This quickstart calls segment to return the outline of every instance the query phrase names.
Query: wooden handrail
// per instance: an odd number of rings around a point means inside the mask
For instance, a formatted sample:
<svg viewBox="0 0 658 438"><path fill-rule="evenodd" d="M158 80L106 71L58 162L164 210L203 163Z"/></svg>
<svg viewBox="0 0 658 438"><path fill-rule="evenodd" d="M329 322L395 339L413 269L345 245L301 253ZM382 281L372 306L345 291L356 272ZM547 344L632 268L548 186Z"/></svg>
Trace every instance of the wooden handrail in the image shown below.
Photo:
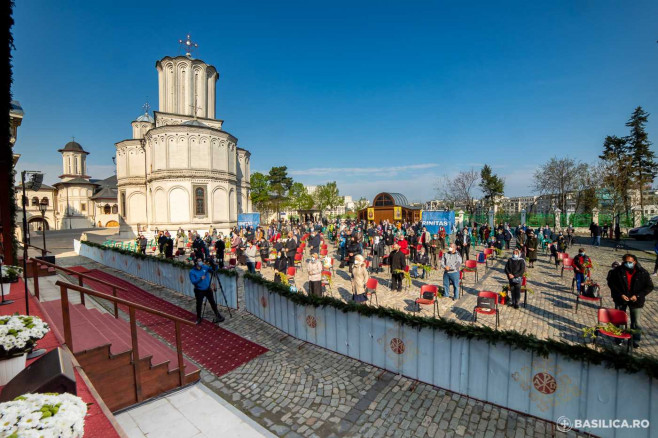
<svg viewBox="0 0 658 438"><path fill-rule="evenodd" d="M39 298L38 270L36 268L39 263L49 267L60 270L72 276L78 276L79 286L84 286L83 281L84 278L94 281L112 288L112 294L115 298L117 295L117 289L120 290L127 291L126 289L103 280L97 279L95 277L82 273L48 262L38 259L30 258L30 261L34 263L34 285L36 297ZM114 314L115 318L118 318L118 307L116 303L114 303ZM81 292L81 303L85 304L84 296Z"/></svg>
<svg viewBox="0 0 658 438"><path fill-rule="evenodd" d="M64 286L68 289L76 290L76 291L120 304L153 314L159 316L191 326L195 326L195 323L163 312L158 310L152 309L140 304L136 303L117 297L99 292L64 281L58 280L55 284L59 286Z"/></svg>
<svg viewBox="0 0 658 438"><path fill-rule="evenodd" d="M31 244L26 244L27 247L30 247L41 251L42 253L43 254L48 253L52 253L52 251L49 251L47 250ZM18 244L22 247L23 247L23 243L21 242Z"/></svg>
<svg viewBox="0 0 658 438"><path fill-rule="evenodd" d="M110 301L115 303L115 307L120 304L128 306L129 319L131 331L131 338L134 374L135 395L138 402L143 400L139 362L139 351L135 311L138 310L144 311L170 320L174 322L176 343L177 361L179 372L179 386L183 386L185 378L180 324L195 326L193 322L156 310L147 307L118 297L102 293L70 283L59 280L55 284L60 287L60 292L62 308L62 313L65 342L71 351L73 351L73 338L71 326L68 296L68 288L77 291L82 294L86 294Z"/></svg>

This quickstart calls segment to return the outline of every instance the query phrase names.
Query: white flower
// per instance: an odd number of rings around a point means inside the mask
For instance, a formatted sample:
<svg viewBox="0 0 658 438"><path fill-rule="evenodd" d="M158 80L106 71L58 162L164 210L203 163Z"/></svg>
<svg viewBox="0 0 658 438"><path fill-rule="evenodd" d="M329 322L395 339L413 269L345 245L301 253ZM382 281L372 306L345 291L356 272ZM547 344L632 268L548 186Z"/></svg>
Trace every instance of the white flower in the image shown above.
<svg viewBox="0 0 658 438"><path fill-rule="evenodd" d="M6 436L15 433L22 437L81 437L84 432L84 420L87 410L86 404L78 397L68 394L27 394L13 401L0 404L0 436ZM49 407L47 416L40 410L44 407ZM58 409L52 408L58 405Z"/></svg>

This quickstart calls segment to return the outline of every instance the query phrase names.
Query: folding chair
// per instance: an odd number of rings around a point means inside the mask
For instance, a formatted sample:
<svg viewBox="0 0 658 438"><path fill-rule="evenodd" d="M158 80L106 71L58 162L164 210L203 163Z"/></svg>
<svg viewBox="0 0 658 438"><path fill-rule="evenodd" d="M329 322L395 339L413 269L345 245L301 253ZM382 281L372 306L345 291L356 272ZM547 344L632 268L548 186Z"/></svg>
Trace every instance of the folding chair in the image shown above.
<svg viewBox="0 0 658 438"><path fill-rule="evenodd" d="M563 276L563 274L565 270L574 272L575 275L573 263L575 261L571 258L566 257L568 258L563 258L562 260L561 279Z"/></svg>
<svg viewBox="0 0 658 438"><path fill-rule="evenodd" d="M330 271L324 270L321 273L321 280L322 286L329 290L330 291L330 295L333 296L332 281L332 274Z"/></svg>
<svg viewBox="0 0 658 438"><path fill-rule="evenodd" d="M417 311L420 312L420 305L429 305L433 306L434 310L434 318L439 314L438 301L438 287L434 285L423 285L420 289L420 297L414 301L417 307Z"/></svg>
<svg viewBox="0 0 658 438"><path fill-rule="evenodd" d="M579 291L575 294L577 294L576 298L576 302L575 313L579 312L578 311L579 304L580 300L586 301L589 302L598 302L598 306L600 310L602 306L602 296L600 295L597 297L592 297L584 295Z"/></svg>
<svg viewBox="0 0 658 438"><path fill-rule="evenodd" d="M369 279L366 284L366 295L369 296L369 304L371 304L373 294L375 297L376 301L376 305L378 305L378 299L376 290L377 290L378 283L377 279L373 278L369 278Z"/></svg>
<svg viewBox="0 0 658 438"><path fill-rule="evenodd" d="M626 312L616 309L600 308L597 315L598 325L610 323L618 327L622 326L626 331L628 327L628 317ZM632 352L632 335L629 333L623 333L618 335L612 332L601 329L597 329L594 334L594 342L595 346L599 335L606 336L615 339L626 340L627 344L627 352Z"/></svg>
<svg viewBox="0 0 658 438"><path fill-rule="evenodd" d="M486 256L486 260L487 262L490 258L492 260L492 264L493 266L493 261L496 257L496 252L494 249L490 248L485 248L484 251L483 251ZM486 263L485 261L485 265L486 267Z"/></svg>
<svg viewBox="0 0 658 438"><path fill-rule="evenodd" d="M497 330L499 323L499 311L498 307L499 299L499 294L489 291L482 291L478 293L477 299L477 303L473 311L473 323L477 322L477 314L491 315L495 315L495 327Z"/></svg>

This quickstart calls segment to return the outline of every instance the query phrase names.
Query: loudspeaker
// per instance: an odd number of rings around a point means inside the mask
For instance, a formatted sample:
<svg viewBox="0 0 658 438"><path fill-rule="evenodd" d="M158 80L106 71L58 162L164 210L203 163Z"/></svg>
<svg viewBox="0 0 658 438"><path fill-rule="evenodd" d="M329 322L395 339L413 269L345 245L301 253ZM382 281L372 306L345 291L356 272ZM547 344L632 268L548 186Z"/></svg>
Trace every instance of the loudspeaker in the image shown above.
<svg viewBox="0 0 658 438"><path fill-rule="evenodd" d="M55 256L36 256L35 258L39 260L42 260L49 263L54 264L56 263L56 259Z"/></svg>
<svg viewBox="0 0 658 438"><path fill-rule="evenodd" d="M76 380L72 363L64 351L59 347L52 350L28 366L11 380L3 389L0 395L0 402L10 401L23 394L28 393L70 393L76 395Z"/></svg>

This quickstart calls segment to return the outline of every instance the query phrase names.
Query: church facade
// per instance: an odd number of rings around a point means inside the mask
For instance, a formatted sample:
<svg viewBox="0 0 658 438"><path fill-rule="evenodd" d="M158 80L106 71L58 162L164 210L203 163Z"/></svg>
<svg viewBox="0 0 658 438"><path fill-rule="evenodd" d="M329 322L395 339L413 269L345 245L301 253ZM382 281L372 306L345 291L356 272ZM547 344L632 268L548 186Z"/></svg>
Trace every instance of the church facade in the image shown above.
<svg viewBox="0 0 658 438"><path fill-rule="evenodd" d="M132 138L116 143L117 184L122 231L139 232L161 230L206 230L212 225L220 230L226 230L237 224L237 214L251 212L249 175L250 171L250 152L237 146L238 139L222 129L223 121L216 118L216 84L219 75L214 66L193 58L188 52L187 56L165 57L156 63L159 88L159 110L150 115L147 106L145 113L132 122Z"/></svg>

